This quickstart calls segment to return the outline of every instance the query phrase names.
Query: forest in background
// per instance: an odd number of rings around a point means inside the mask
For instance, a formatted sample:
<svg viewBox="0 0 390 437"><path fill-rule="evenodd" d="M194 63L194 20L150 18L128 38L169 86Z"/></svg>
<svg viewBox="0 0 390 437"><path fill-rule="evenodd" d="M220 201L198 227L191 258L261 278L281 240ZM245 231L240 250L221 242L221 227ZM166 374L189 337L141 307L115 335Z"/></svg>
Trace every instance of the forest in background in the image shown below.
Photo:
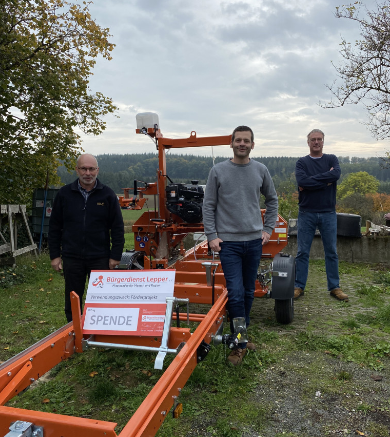
<svg viewBox="0 0 390 437"><path fill-rule="evenodd" d="M371 220L377 224L385 224L384 213L390 212L390 173L389 162L386 158L374 157L368 158L350 157L339 157L342 174L338 184L336 211L340 213L356 214L361 216L363 226L366 220ZM106 154L97 156L99 168L99 179L114 190L119 195L123 195L123 188L132 188L134 180L146 182L155 182L158 165L158 156L154 152L144 154ZM286 219L298 217L298 195L295 177L295 165L298 158L294 157L259 157L254 159L266 165L273 179L279 198L279 213ZM213 165L213 158L209 156L179 155L171 155L167 152L167 174L174 183L189 183L193 180L197 180L200 184L205 184L210 170ZM60 167L58 173L62 183L70 183L76 179L76 172L68 173L64 167ZM223 157L216 157L214 162L218 163L228 158Z"/></svg>
<svg viewBox="0 0 390 437"><path fill-rule="evenodd" d="M123 188L132 187L134 179L146 182L154 182L156 178L156 171L158 167L158 156L154 153L147 153L143 154L106 154L97 156L99 167L99 179L114 190L118 195L123 192ZM213 158L209 156L179 155L171 155L167 152L167 174L174 183L189 183L193 180L198 180L200 184L205 184L210 170L213 165ZM390 194L390 168L385 168L387 162L384 158L376 157L367 158L351 157L338 157L342 172L339 184L349 173L366 172L375 177L379 182L378 193ZM266 165L272 177L279 196L283 193L290 193L296 185L294 174L297 157L259 157L254 159ZM66 184L74 181L77 177L75 172L69 173L63 165L57 170L62 183ZM215 163L226 160L226 157L215 157Z"/></svg>

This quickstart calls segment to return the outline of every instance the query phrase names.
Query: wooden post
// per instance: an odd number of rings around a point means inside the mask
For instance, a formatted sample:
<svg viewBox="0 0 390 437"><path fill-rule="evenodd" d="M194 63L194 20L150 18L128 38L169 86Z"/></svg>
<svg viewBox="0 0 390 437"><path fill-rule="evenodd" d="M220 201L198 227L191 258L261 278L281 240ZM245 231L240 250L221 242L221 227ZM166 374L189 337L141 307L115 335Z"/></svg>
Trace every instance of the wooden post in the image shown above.
<svg viewBox="0 0 390 437"><path fill-rule="evenodd" d="M366 221L366 230L365 234L366 236L370 234L370 230L369 230L371 226L371 221L367 220Z"/></svg>

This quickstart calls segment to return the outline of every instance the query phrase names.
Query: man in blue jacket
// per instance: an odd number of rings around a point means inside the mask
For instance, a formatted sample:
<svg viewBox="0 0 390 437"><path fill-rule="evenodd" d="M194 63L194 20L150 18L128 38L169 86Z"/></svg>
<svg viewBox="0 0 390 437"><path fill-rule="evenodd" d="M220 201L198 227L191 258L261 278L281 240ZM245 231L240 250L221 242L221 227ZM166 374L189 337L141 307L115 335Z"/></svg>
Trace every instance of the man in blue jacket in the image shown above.
<svg viewBox="0 0 390 437"><path fill-rule="evenodd" d="M75 291L80 297L80 305L84 292L86 279L90 274L91 270L103 270L114 269L120 262L124 244L124 227L122 215L117 196L109 187L101 183L97 178L99 171L97 160L93 155L85 154L79 156L76 166L77 180L61 188L55 198L49 224L49 230L48 241L52 268L57 271L64 270L65 286L65 314L68 322L72 320L70 297L71 291Z"/></svg>
<svg viewBox="0 0 390 437"><path fill-rule="evenodd" d="M336 199L337 181L340 177L341 172L338 160L334 154L323 154L324 134L320 129L314 129L308 135L309 155L299 159L296 164L296 176L299 192L298 239L298 249L296 259L296 272L294 298L298 298L304 294L308 273L310 250L317 226L320 232L324 249L328 289L331 296L342 301L348 301L348 296L340 289L337 247L337 218L335 209Z"/></svg>

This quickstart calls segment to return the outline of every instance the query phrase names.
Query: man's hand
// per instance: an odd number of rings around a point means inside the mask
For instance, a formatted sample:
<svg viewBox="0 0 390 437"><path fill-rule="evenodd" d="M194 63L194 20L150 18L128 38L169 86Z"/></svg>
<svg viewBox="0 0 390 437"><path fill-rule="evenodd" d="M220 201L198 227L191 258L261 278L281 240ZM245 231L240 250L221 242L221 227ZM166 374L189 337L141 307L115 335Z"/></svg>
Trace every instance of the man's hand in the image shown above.
<svg viewBox="0 0 390 437"><path fill-rule="evenodd" d="M54 258L56 259L51 260L51 264L52 268L56 271L58 271L62 270L62 261L60 257Z"/></svg>
<svg viewBox="0 0 390 437"><path fill-rule="evenodd" d="M216 239L210 241L209 244L211 250L215 252L220 252L221 249L220 244L220 243L224 241L216 237Z"/></svg>
<svg viewBox="0 0 390 437"><path fill-rule="evenodd" d="M262 231L262 245L264 245L268 243L270 238L270 234L264 231Z"/></svg>
<svg viewBox="0 0 390 437"><path fill-rule="evenodd" d="M115 260L113 259L109 259L109 268L112 269L113 269L120 264L120 261Z"/></svg>
<svg viewBox="0 0 390 437"><path fill-rule="evenodd" d="M304 189L304 188L299 186L299 191L303 191Z"/></svg>

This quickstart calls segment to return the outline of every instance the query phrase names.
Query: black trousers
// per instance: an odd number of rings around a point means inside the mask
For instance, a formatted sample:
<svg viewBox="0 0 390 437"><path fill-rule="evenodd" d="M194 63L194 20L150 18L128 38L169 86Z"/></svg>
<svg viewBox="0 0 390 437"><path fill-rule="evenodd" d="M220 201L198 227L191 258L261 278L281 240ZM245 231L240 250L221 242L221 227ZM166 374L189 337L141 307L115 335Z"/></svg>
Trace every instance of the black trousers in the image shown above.
<svg viewBox="0 0 390 437"><path fill-rule="evenodd" d="M70 293L73 291L80 297L80 308L82 312L82 301L84 293L86 281L87 277L89 279L91 270L109 270L109 258L83 259L64 257L62 258L65 283L65 314L68 322L72 321Z"/></svg>

